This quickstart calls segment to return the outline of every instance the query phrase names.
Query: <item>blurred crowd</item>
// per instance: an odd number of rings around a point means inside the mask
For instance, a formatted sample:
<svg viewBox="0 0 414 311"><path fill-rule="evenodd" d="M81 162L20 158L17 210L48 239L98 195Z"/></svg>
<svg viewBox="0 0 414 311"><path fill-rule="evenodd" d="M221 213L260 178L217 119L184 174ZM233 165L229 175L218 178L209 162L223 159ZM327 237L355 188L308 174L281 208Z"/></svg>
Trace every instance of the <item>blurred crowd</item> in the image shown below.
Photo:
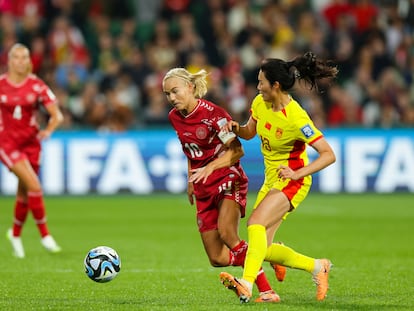
<svg viewBox="0 0 414 311"><path fill-rule="evenodd" d="M289 60L310 50L320 57L332 60L340 70L338 81L329 87L320 86L319 93L312 92L306 85L298 84L293 95L309 113L320 128L345 127L393 128L414 126L414 0L150 0L0 0L0 73L7 71L7 51L14 43L21 42L30 48L34 72L50 86L57 96L65 116L64 129L89 129L114 132L168 125L169 106L162 91L161 82L166 71L173 67L184 67L193 72L203 68L209 72L209 93L205 97L225 107L236 121L245 121L248 117L251 100L256 94L258 64L265 56Z"/></svg>

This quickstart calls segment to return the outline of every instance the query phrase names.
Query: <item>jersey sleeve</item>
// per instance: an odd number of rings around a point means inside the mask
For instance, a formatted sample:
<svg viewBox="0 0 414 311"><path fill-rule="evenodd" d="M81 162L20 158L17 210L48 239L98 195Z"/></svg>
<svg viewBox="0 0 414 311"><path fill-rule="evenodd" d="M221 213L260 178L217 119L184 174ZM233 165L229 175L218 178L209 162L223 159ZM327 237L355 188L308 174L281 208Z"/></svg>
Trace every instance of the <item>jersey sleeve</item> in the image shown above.
<svg viewBox="0 0 414 311"><path fill-rule="evenodd" d="M56 96L52 91L43 81L39 79L39 98L40 102L43 106L47 106L53 104L57 102L57 100Z"/></svg>
<svg viewBox="0 0 414 311"><path fill-rule="evenodd" d="M314 142L323 137L323 135L321 131L316 127L305 110L303 110L296 122L296 124L299 130L299 137L306 143L310 145L312 145Z"/></svg>
<svg viewBox="0 0 414 311"><path fill-rule="evenodd" d="M251 116L254 120L258 120L258 106L261 100L261 95L259 94L253 99L252 104L250 110Z"/></svg>

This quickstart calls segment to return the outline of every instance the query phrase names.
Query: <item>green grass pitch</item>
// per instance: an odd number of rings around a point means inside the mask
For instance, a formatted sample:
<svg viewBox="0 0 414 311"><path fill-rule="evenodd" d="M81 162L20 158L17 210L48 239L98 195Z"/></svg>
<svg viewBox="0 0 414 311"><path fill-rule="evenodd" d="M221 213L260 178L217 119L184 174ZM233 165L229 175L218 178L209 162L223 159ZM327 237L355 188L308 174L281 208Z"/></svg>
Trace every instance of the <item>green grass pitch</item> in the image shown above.
<svg viewBox="0 0 414 311"><path fill-rule="evenodd" d="M236 267L210 268L196 227L194 208L188 203L185 195L156 194L149 196L128 196L46 197L50 230L64 250L58 254L49 254L40 246L40 239L31 216L23 231L23 241L26 252L26 259L16 259L11 254L11 247L5 237L6 230L11 226L13 197L0 197L0 251L1 257L0 310L221 310L414 310L414 196L410 194L363 194L357 195L343 194L327 195L311 193L302 205L282 225L276 239L309 256L330 258L334 264L330 279L330 290L324 302L315 302L315 288L308 273L289 269L284 283L277 282L268 263L264 267L273 287L283 299L280 304L254 304L240 305L236 296L221 285L218 278L219 271L228 271L240 276L242 270ZM121 273L112 282L102 284L89 280L84 272L83 260L88 250L100 244L115 248L122 259ZM245 219L241 223L241 236L246 238ZM256 194L250 193L248 214Z"/></svg>

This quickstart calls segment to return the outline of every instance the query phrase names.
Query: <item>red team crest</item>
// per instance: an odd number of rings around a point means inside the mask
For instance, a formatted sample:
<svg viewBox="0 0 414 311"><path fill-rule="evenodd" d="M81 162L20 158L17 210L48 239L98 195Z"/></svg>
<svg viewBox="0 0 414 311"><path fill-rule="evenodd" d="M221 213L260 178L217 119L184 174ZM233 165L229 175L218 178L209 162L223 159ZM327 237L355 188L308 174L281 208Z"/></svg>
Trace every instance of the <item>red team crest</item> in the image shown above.
<svg viewBox="0 0 414 311"><path fill-rule="evenodd" d="M281 138L283 133L283 129L279 128L276 129L276 133L275 135L277 139L280 139Z"/></svg>
<svg viewBox="0 0 414 311"><path fill-rule="evenodd" d="M36 95L33 93L28 93L26 96L26 101L32 103L34 103L36 100Z"/></svg>
<svg viewBox="0 0 414 311"><path fill-rule="evenodd" d="M205 127L201 126L196 129L196 137L199 139L205 139L207 136L207 129Z"/></svg>

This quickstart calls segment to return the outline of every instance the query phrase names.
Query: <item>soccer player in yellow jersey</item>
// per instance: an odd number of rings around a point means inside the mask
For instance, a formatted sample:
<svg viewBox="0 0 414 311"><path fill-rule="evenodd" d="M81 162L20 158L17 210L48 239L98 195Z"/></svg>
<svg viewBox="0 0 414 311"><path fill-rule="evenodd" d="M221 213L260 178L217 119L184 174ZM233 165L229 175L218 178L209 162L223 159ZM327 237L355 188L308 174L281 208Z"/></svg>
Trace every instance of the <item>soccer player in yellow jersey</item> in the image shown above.
<svg viewBox="0 0 414 311"><path fill-rule="evenodd" d="M274 235L284 219L305 199L311 186L313 174L335 162L335 154L319 129L317 129L305 110L288 93L298 79L310 85L311 89L318 89L318 82L328 82L337 75L338 69L327 62L319 59L312 52L308 52L288 62L278 59L267 59L261 64L258 76L258 88L259 93L253 101L251 108L251 115L245 126L233 121L229 122L227 127L243 139L251 139L257 134L261 141L261 151L264 158L265 178L256 200L253 211L247 222L249 248L247 254L242 278L237 278L226 272L220 273L220 279L224 286L237 292L241 302L248 302L252 294L252 285L259 269L264 261L310 272L317 287L316 300L325 300L328 289L328 276L331 266L330 260L312 258L299 253L286 245L273 243ZM320 155L310 163L306 151L306 145L313 147Z"/></svg>

